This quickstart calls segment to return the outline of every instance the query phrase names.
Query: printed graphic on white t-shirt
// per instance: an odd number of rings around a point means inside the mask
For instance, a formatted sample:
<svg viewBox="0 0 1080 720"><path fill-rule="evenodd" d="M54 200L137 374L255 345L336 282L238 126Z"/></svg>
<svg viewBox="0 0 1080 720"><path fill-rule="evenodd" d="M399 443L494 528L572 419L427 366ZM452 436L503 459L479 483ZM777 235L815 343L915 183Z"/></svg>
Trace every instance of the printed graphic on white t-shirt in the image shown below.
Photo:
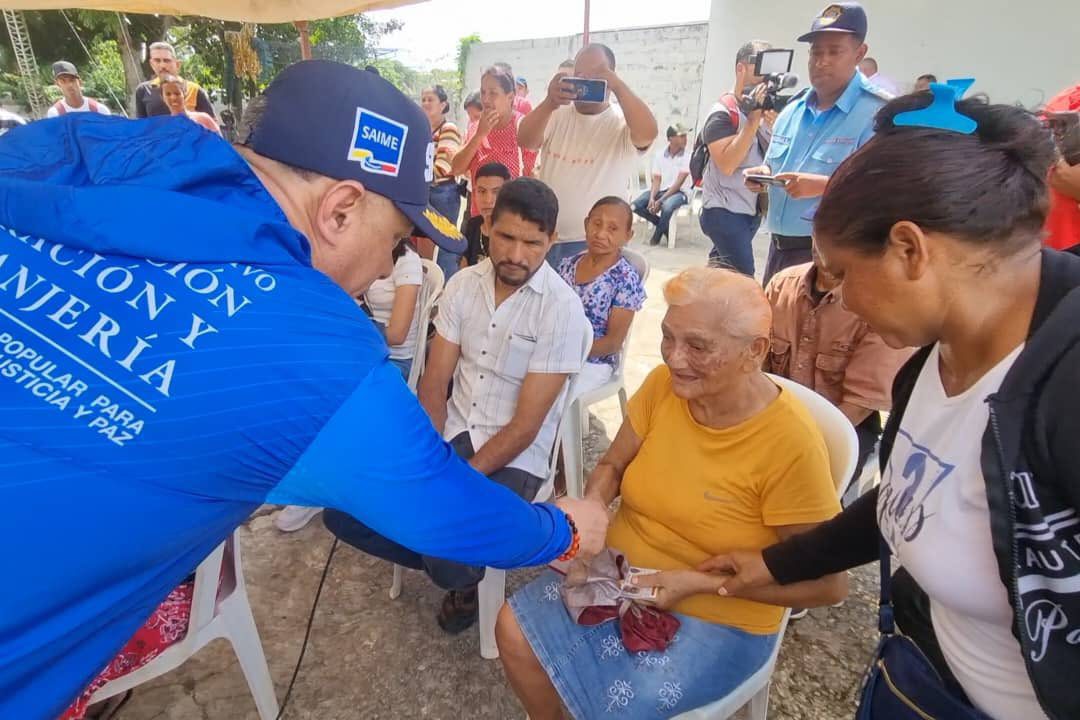
<svg viewBox="0 0 1080 720"><path fill-rule="evenodd" d="M1013 615L993 550L984 477L981 464L982 436L990 418L986 398L997 391L1023 346L1011 353L962 394L946 397L940 376L938 347L933 348L916 382L882 478L877 510L880 529L893 551L930 598L934 630L946 660L972 702L997 720L1032 720L1045 717L1037 701L1026 670L1019 641L1012 634Z"/></svg>

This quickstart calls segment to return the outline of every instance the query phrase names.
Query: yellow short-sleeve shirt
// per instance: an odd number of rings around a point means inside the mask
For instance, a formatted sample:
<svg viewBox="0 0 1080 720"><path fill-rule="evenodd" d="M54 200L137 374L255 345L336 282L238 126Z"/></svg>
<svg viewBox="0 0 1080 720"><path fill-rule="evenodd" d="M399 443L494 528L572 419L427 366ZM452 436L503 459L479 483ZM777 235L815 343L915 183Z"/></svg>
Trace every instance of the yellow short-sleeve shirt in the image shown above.
<svg viewBox="0 0 1080 720"><path fill-rule="evenodd" d="M778 541L777 526L823 522L833 517L840 509L830 471L825 442L805 407L786 390L754 417L728 429L712 429L694 421L687 402L674 395L667 366L656 367L629 403L629 422L643 444L626 470L621 485L621 504L607 536L608 545L623 552L634 565L665 570L693 568L709 557L738 549L761 549ZM697 594L675 605L674 611L761 635L776 632L784 610L778 607L742 599Z"/></svg>

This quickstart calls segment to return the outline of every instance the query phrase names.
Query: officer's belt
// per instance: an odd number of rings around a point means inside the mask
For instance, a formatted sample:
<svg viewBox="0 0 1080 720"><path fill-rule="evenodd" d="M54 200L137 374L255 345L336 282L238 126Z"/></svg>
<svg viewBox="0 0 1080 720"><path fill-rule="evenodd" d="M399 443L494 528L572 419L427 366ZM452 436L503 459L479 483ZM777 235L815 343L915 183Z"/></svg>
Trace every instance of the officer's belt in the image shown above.
<svg viewBox="0 0 1080 720"><path fill-rule="evenodd" d="M790 236L773 233L772 240L775 246L779 250L809 250L812 246L812 238L809 236Z"/></svg>

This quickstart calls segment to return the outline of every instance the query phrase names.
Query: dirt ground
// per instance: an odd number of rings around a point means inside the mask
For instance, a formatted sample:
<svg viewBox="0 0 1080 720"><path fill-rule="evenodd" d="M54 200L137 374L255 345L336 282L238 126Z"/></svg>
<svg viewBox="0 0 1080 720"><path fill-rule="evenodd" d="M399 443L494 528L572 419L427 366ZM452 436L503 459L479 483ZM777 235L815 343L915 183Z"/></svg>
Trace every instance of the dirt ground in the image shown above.
<svg viewBox="0 0 1080 720"><path fill-rule="evenodd" d="M292 720L450 719L463 717L497 720L525 717L505 682L498 662L480 658L475 628L452 638L441 633L433 618L442 594L419 573L406 573L403 593L396 602L387 596L392 573L389 565L342 546L336 554L314 622L311 641L285 717ZM843 607L812 610L809 616L789 625L773 680L769 717L788 720L830 720L852 717L858 685L875 643L876 568L870 566L852 574L851 595ZM314 594L332 539L319 521L288 537L275 531L266 508L247 522L240 533L248 591L279 699L283 697L297 658ZM257 714L239 667L227 643L217 640L177 670L139 688L118 716L122 720L257 720ZM626 377L631 393L659 361L659 325L664 309L660 288L666 279L683 267L704 263L708 246L697 225L697 216L682 217L677 249L641 247L642 225L633 246L643 251L651 263L648 304L635 321ZM591 466L619 426L618 403L612 399L592 408L594 416L587 446ZM509 574L510 591L536 576L536 570L524 570ZM764 265L765 237L760 234L755 243L759 271Z"/></svg>

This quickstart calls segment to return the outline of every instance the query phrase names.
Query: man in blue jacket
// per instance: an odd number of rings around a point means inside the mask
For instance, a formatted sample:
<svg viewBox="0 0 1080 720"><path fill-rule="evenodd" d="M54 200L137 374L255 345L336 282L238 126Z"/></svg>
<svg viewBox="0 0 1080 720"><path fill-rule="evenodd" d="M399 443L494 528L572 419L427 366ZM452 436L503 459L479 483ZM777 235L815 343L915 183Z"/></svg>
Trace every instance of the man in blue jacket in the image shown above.
<svg viewBox="0 0 1080 720"><path fill-rule="evenodd" d="M545 563L572 547L571 512L583 554L600 549L606 525L605 508L581 501L531 505L475 472L442 441L388 359L385 342L351 299L376 278L391 273L391 248L416 226L442 246L461 253L460 234L426 205L433 156L427 119L419 108L380 77L341 64L313 61L288 67L251 106L235 149L192 123L165 117L136 122L85 114L21 126L0 139L0 481L0 504L17 510L0 527L4 589L0 594L0 718L55 719L169 593L262 502L305 504L338 508L414 551L476 565L507 567Z"/></svg>

